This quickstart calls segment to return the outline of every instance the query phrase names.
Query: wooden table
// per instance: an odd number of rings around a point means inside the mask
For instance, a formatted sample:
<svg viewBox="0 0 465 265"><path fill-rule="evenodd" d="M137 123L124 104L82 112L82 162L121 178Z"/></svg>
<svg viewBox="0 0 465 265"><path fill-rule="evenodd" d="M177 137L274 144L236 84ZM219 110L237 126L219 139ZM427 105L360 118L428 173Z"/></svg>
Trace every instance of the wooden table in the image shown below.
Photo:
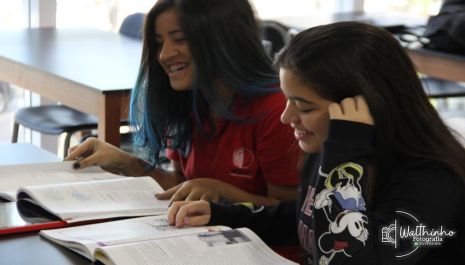
<svg viewBox="0 0 465 265"><path fill-rule="evenodd" d="M99 120L98 127L98 137L119 147L120 141L119 128L120 120L127 117L130 92L136 81L141 55L142 45L140 40L129 38L117 33L102 31L94 29L70 29L37 28L12 31L0 31L0 80L5 81L30 90L50 99L97 116Z"/></svg>
<svg viewBox="0 0 465 265"><path fill-rule="evenodd" d="M445 80L461 82L465 82L465 56L462 56L440 52L423 49L408 49L407 52L417 68L418 71L426 75L437 78Z"/></svg>

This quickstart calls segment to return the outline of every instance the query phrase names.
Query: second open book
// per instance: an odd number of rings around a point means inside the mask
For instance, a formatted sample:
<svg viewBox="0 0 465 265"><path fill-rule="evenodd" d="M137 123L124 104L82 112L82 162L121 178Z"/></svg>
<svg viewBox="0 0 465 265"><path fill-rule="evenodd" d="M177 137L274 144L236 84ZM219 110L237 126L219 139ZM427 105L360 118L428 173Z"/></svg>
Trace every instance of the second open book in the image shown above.
<svg viewBox="0 0 465 265"><path fill-rule="evenodd" d="M156 199L155 194L164 190L150 177L129 177L117 179L103 180L91 182L80 182L60 184L25 187L18 190L18 205L23 205L27 208L38 206L55 215L60 219L69 223L84 221L121 217L153 215L157 215L166 213L169 202Z"/></svg>
<svg viewBox="0 0 465 265"><path fill-rule="evenodd" d="M0 169L1 174L0 185L7 194L17 192L15 196L8 196L12 200L17 200L19 213L25 212L39 215L44 214L50 215L52 220L57 219L70 223L82 221L134 216L158 215L166 213L169 201L161 201L155 198L155 194L164 190L150 177L123 177L99 170L93 169L75 171L65 170L64 166L72 168L64 162L59 163L30 165L20 170L13 168L4 167Z"/></svg>
<svg viewBox="0 0 465 265"><path fill-rule="evenodd" d="M41 231L40 235L45 237L52 241L80 254L93 261L98 260L107 265L121 265L132 264L136 265L161 264L202 264L207 265L226 264L261 264L265 265L280 264L297 264L280 256L274 252L255 234L247 228L233 229L223 226L207 227L177 228L169 226L164 216L150 216L75 227Z"/></svg>

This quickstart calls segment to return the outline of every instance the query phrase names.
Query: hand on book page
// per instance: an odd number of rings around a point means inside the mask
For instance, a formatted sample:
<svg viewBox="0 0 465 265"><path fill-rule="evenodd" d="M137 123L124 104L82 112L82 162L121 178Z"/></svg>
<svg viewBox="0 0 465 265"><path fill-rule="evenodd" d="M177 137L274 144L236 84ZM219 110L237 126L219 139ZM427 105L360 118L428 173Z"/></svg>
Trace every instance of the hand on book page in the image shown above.
<svg viewBox="0 0 465 265"><path fill-rule="evenodd" d="M94 255L96 260L100 261L106 265L124 265L128 264L139 265L152 265L190 264L215 265L219 264L226 265L286 265L297 264L280 256L274 252L255 234L250 230L246 228L229 230L195 234L151 240L112 246L105 246L97 248Z"/></svg>
<svg viewBox="0 0 465 265"><path fill-rule="evenodd" d="M84 256L89 259L94 261L93 253L99 247L119 245L130 243L170 237L176 237L189 234L194 234L215 231L227 230L230 228L222 226L208 227L184 228L176 228L168 224L165 216L149 216L95 224L72 227L67 228L41 231L40 235L58 244L68 248Z"/></svg>
<svg viewBox="0 0 465 265"><path fill-rule="evenodd" d="M128 178L95 181L58 184L26 187L19 189L17 196L18 201L26 201L30 204L34 204L42 208L63 220L69 223L73 222L131 216L161 215L167 212L169 202L156 199L154 194L162 190L160 186L150 177L142 177L132 178Z"/></svg>
<svg viewBox="0 0 465 265"><path fill-rule="evenodd" d="M110 179L123 178L123 176L113 174L105 171L98 167L91 167L78 171L72 170L72 162L56 162L52 163L42 163L30 164L16 165L0 166L0 201L15 201L17 191L20 187L49 184L64 183L91 181Z"/></svg>
<svg viewBox="0 0 465 265"><path fill-rule="evenodd" d="M208 224L211 218L211 212L210 203L206 201L176 201L178 202L173 202L167 213L168 222L172 225L177 227L192 226L202 226Z"/></svg>

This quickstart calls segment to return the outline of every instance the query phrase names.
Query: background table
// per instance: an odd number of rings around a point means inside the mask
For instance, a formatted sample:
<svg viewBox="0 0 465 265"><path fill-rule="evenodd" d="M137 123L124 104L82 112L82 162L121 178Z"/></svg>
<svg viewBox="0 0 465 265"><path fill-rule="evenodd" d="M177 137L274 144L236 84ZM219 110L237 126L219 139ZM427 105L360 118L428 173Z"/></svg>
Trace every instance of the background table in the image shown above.
<svg viewBox="0 0 465 265"><path fill-rule="evenodd" d="M407 17L385 17L362 12L349 12L347 13L338 13L330 15L323 15L292 17L277 17L264 22L265 27L275 27L277 33L281 35L282 43L289 41L292 36L305 29L316 26L335 22L348 21L357 21L372 24L386 29L391 32L395 33L409 26L409 31L413 30L417 35L422 35L424 30L423 26L426 25L426 19ZM458 55L435 51L422 48L404 48L418 70L417 71L430 77L442 80L456 82L465 82L465 56ZM465 96L465 88L458 86L441 86L439 90L433 88L431 92L427 92L429 96L436 97L450 97ZM273 22L282 26L278 27L274 26Z"/></svg>
<svg viewBox="0 0 465 265"><path fill-rule="evenodd" d="M420 72L429 76L445 80L463 82L465 82L465 56L456 55L443 52L434 51L420 48L421 49L407 49L408 54L414 63L418 70Z"/></svg>
<svg viewBox="0 0 465 265"><path fill-rule="evenodd" d="M11 265L77 265L89 265L93 263L81 256L65 248L52 243L40 237L35 233L29 233L0 236L0 264ZM47 162L54 162L62 160L55 155L49 152L29 144L0 144L0 165Z"/></svg>
<svg viewBox="0 0 465 265"><path fill-rule="evenodd" d="M28 163L34 163L55 162L62 161L59 157L54 154L50 152L39 148L31 144L25 143L20 143L16 144L0 144L0 165L8 165Z"/></svg>
<svg viewBox="0 0 465 265"><path fill-rule="evenodd" d="M93 29L73 29L36 28L12 31L0 31L0 80L8 82L37 93L45 97L72 107L84 112L98 116L98 137L119 147L120 141L119 128L120 120L127 117L130 90L134 87L137 77L141 55L142 45L140 40L127 37L121 34Z"/></svg>

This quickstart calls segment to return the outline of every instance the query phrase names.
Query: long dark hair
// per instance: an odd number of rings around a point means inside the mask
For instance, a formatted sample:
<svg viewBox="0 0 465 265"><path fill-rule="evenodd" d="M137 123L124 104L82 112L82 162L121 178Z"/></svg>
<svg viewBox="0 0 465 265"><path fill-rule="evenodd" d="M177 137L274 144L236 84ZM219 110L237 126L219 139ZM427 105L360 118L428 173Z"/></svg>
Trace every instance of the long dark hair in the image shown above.
<svg viewBox="0 0 465 265"><path fill-rule="evenodd" d="M396 163L405 159L422 159L447 168L465 180L465 150L442 120L428 100L412 63L402 47L390 33L374 26L353 22L341 22L308 29L296 35L279 55L275 64L280 67L293 71L303 84L309 84L321 97L337 102L347 97L363 95L375 120L375 158L374 165L377 179L372 183L370 194L374 194L387 179L390 171Z"/></svg>
<svg viewBox="0 0 465 265"><path fill-rule="evenodd" d="M260 41L258 25L252 8L247 0L159 0L146 16L141 64L137 83L131 97L130 117L137 130L135 139L138 144L148 148L151 162L158 163L160 150L166 149L168 141L171 148L183 151L188 147L193 131L194 124L201 128L201 124L212 115L211 110L217 115L240 123L240 118L235 116L221 97L214 83L219 80L235 95L240 95L245 101L254 97L278 91L273 85L278 82L271 60L265 52ZM172 9L178 12L181 26L188 40L196 71L192 91L175 91L171 86L167 75L157 61L158 44L155 38L155 21L160 14Z"/></svg>

